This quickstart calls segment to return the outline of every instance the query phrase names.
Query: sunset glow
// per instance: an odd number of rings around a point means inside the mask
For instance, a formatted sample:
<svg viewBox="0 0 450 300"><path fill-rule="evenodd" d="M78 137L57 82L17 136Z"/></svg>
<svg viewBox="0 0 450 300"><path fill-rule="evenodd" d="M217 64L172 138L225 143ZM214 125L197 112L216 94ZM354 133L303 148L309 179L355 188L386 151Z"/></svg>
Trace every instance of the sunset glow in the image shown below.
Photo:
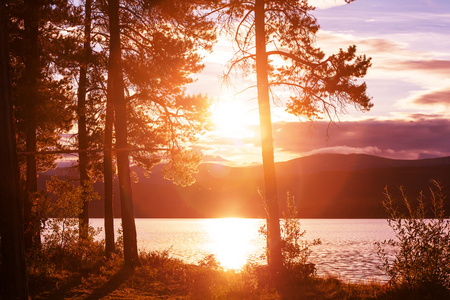
<svg viewBox="0 0 450 300"><path fill-rule="evenodd" d="M353 44L357 45L357 52L372 58L372 66L363 80L367 83L368 93L373 99L374 107L368 112L363 113L348 105L347 114L339 113L339 122L329 127L326 120L311 124L286 113L284 105L290 96L289 91L276 92L278 97L271 108L274 137L275 161L321 153L361 153L396 159L412 159L449 156L450 152L445 142L450 130L449 87L449 77L450 41L448 37L450 1L426 1L414 0L407 3L384 0L374 1L356 1L348 4L343 0L316 0L308 2L318 8L313 13L321 26L317 36L317 45L328 55ZM260 150L257 137L258 129L250 128L249 124L258 125L257 118L256 90L254 78L237 76L230 78L233 88L231 92L227 86L223 86L220 77L226 70L226 62L233 57L233 44L223 36L212 53L205 56L205 71L198 76L198 81L189 88L194 93L199 92L206 93L218 101L213 111L215 130L213 139L202 140L200 147L204 154L219 161L233 162L240 164L257 161ZM239 95L239 100L233 98L234 93ZM245 89L246 95L237 94ZM253 134L255 138L248 138Z"/></svg>
<svg viewBox="0 0 450 300"><path fill-rule="evenodd" d="M258 228L252 220L236 218L225 218L221 219L210 219L206 225L207 231L211 239L210 250L223 268L228 269L233 269L237 270L243 267L248 261L250 254L255 253L255 245L254 240L258 238Z"/></svg>
<svg viewBox="0 0 450 300"><path fill-rule="evenodd" d="M254 132L249 126L258 124L257 111L253 110L246 101L230 95L225 95L214 104L212 110L212 119L213 121L215 134L226 137L239 138L244 138L254 136Z"/></svg>

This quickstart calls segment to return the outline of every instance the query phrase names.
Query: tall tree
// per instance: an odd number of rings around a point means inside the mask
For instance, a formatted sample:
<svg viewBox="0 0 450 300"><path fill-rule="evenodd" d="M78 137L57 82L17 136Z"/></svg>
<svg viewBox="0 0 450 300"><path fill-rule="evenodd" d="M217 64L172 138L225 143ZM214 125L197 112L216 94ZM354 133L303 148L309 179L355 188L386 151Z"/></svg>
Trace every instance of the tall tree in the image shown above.
<svg viewBox="0 0 450 300"><path fill-rule="evenodd" d="M120 196L124 247L124 261L126 266L132 267L139 263L137 247L137 242L136 231L132 201L129 154L127 135L127 129L128 111L127 102L124 96L124 86L122 66L120 26L119 0L109 0L109 21L110 43L110 52L108 78L108 97L111 99L114 106L115 115L116 145Z"/></svg>
<svg viewBox="0 0 450 300"><path fill-rule="evenodd" d="M224 25L232 34L237 50L224 77L229 77L232 70L239 69L245 74L251 72L256 66L258 102L260 117L262 152L265 183L265 196L268 212L268 237L267 242L269 267L276 280L283 268L281 259L279 218L276 177L275 173L269 97L284 87L292 94L286 104L286 110L294 115L308 119L327 118L333 121L340 112L345 111L346 104L351 104L362 110L369 110L372 106L371 99L367 96L365 83L360 83L355 79L364 77L371 64L368 58L356 55L356 46L351 46L345 51L340 49L338 53L327 57L314 43L319 26L316 19L310 14L313 9L306 0L255 0L251 1L235 0L215 1L215 13L225 20Z"/></svg>
<svg viewBox="0 0 450 300"><path fill-rule="evenodd" d="M89 203L86 189L90 182L87 168L89 163L87 149L88 151L88 137L86 119L86 113L87 107L86 100L87 78L87 74L88 66L90 62L91 52L91 0L86 0L85 2L84 17L83 54L80 66L80 70L78 88L78 103L77 107L78 119L78 130L79 158L79 162L80 184L83 190L82 197L83 205L82 212L79 217L80 221L79 231L80 229L80 237L87 237L88 233L89 215Z"/></svg>
<svg viewBox="0 0 450 300"><path fill-rule="evenodd" d="M66 1L47 1L43 0L35 1L24 0L23 3L11 5L11 17L13 21L10 28L9 43L11 52L12 94L15 109L17 145L19 152L25 152L25 158L19 156L19 162L26 170L22 172L26 188L24 212L25 218L26 245L29 249L33 244L38 246L40 242L40 223L33 211L36 211L37 171L55 167L55 155L37 155L37 151L61 149L62 145L58 141L63 131L70 131L73 114L71 103L72 99L71 87L69 79L63 76L54 76L59 72L63 49L67 46L64 35L60 35L61 27L66 21L70 6Z"/></svg>
<svg viewBox="0 0 450 300"><path fill-rule="evenodd" d="M199 72L204 66L200 63L201 57L196 51L200 49L211 49L211 45L215 38L212 22L202 19L197 9L200 5L194 1L189 2L177 1L164 1L158 2L135 0L123 1L123 7L114 2L109 2L110 38L110 70L108 91L110 102L107 107L114 107L114 123L122 215L124 228L124 243L135 243L135 238L129 171L130 155L134 164L144 167L149 173L155 164L163 160L168 163L165 172L166 177L180 184L190 184L194 181L190 173L195 172L200 156L186 148L207 126L208 99L202 95L190 96L185 94L185 86L193 81L191 74ZM135 246L129 248L129 257L124 258L131 264L137 261ZM109 149L108 138L105 142L105 149ZM106 133L113 132L108 124ZM105 175L109 167L105 164ZM126 230L129 240L125 241ZM119 22L120 27L111 22ZM118 95L119 85L122 92ZM118 68L118 61L123 65Z"/></svg>
<svg viewBox="0 0 450 300"><path fill-rule="evenodd" d="M40 8L39 1L24 0L24 5L25 9L24 14L25 40L28 47L28 53L25 59L25 65L24 82L27 88L24 92L24 98L29 100L24 110L24 115L27 123L26 134L26 151L29 153L26 158L26 187L25 210L25 219L27 223L26 238L26 247L31 248L33 244L40 244L40 236L39 227L35 225L35 220L32 220L32 208L34 199L34 195L37 191L37 172L36 157L33 153L37 151L37 142L36 138L37 132L36 108L40 98L38 84L40 77L40 59L38 39L39 29L39 13Z"/></svg>
<svg viewBox="0 0 450 300"><path fill-rule="evenodd" d="M7 24L8 17L6 12L7 6L7 1L2 0L0 3L0 196L0 214L1 264L1 294L3 299L28 299L28 294L24 245L23 227L23 204L20 189L20 177L16 149L15 135L13 113L10 84L10 75L8 69L9 62Z"/></svg>
<svg viewBox="0 0 450 300"><path fill-rule="evenodd" d="M264 0L255 0L255 53L257 80L258 106L259 108L260 128L265 189L265 197L267 213L267 234L268 264L271 270L271 274L275 274L277 278L282 271L283 262L282 259L280 230L277 188L277 183L275 169L270 104L268 73L268 59L266 49L265 7Z"/></svg>
<svg viewBox="0 0 450 300"><path fill-rule="evenodd" d="M104 215L105 237L105 252L107 257L110 257L115 251L114 228L113 201L113 167L112 154L114 110L111 97L108 96L106 106L105 124L104 139L104 152L103 163L104 185Z"/></svg>

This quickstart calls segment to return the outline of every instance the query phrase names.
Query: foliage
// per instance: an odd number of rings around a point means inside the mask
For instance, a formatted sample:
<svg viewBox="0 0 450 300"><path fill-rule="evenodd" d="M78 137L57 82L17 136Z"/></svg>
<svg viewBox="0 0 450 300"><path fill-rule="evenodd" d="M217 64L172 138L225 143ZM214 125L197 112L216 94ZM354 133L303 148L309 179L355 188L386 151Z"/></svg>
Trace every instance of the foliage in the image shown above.
<svg viewBox="0 0 450 300"><path fill-rule="evenodd" d="M363 55L356 55L356 45L351 45L328 56L316 45L316 35L320 27L317 20L312 14L314 7L310 6L308 1L288 0L277 1L264 0L266 50L268 61L267 69L269 78L269 87L272 93L273 100L279 99L276 95L284 89L290 94L286 108L288 112L300 117L312 120L326 118L332 120L336 118L339 113L345 112L347 105L354 105L358 110L367 111L372 107L371 99L367 94L367 88L365 82L360 82L358 78L363 78L371 64L371 59ZM255 70L255 39L256 35L254 10L256 1L224 0L216 2L218 13L223 25L231 35L237 50L229 63L229 67L223 78L228 81L232 71L241 70L244 78Z"/></svg>
<svg viewBox="0 0 450 300"><path fill-rule="evenodd" d="M283 217L281 221L282 250L285 265L289 267L294 265L297 263L306 264L307 260L312 252L310 248L312 246L320 245L321 243L320 239L315 239L312 241L307 241L302 239L306 233L306 230L302 230L300 221L298 218L298 213L296 208L295 197L289 193L287 193L287 208L283 213Z"/></svg>
<svg viewBox="0 0 450 300"><path fill-rule="evenodd" d="M36 138L36 150L41 151L62 149L61 133L70 131L73 125L73 111L74 113L72 83L69 78L65 76L64 65L68 59L67 55L71 46L66 34L60 34L70 18L71 4L67 1L44 1L18 1L10 6L9 12L10 24L9 47L11 51L10 60L11 80L17 142L18 151L29 151L27 137L31 132L35 132ZM36 157L38 170L45 170L55 166L56 155L41 155ZM23 165L26 156L18 156Z"/></svg>
<svg viewBox="0 0 450 300"><path fill-rule="evenodd" d="M298 218L298 213L296 208L295 197L288 192L287 194L286 201L287 206L285 211L283 211L283 217L280 224L281 242L281 250L283 258L283 264L288 271L290 271L291 275L298 276L304 278L315 273L315 266L307 263L307 261L312 251L310 247L322 244L321 243L320 239L315 239L311 241L308 241L304 239L307 230L302 230L300 221ZM267 235L266 224L259 229L259 233L266 237Z"/></svg>
<svg viewBox="0 0 450 300"><path fill-rule="evenodd" d="M437 182L433 181L435 187L430 189L430 196L426 197L422 191L419 195L416 203L408 199L403 189L400 188L403 203L406 213L402 213L401 209L386 188L383 204L389 215L387 220L389 225L395 233L396 238L376 243L377 252L382 261L380 268L390 277L390 283L394 286L408 290L427 294L439 291L450 293L450 220L443 210L445 197L442 188ZM390 251L393 251L394 257L391 257Z"/></svg>
<svg viewBox="0 0 450 300"><path fill-rule="evenodd" d="M193 175L198 172L197 166L198 166L202 158L203 157L199 154L189 150L181 150L179 151L175 150L170 153L170 159L163 169L163 174L164 178L170 180L174 183L184 187L191 185L196 181Z"/></svg>
<svg viewBox="0 0 450 300"><path fill-rule="evenodd" d="M57 197L53 201L49 196L41 197L40 209L41 215L46 216L42 219L44 224L43 239L44 241L42 250L39 251L38 256L43 256L57 268L62 269L69 269L73 270L91 265L94 263L91 259L93 251L101 251L101 243L95 242L94 238L99 232L90 226L87 239L79 239L79 222L78 217L82 207L82 193L87 193L89 200L95 200L99 198L97 194L93 192L91 185L86 185L84 191L81 186L75 186L69 181L53 177L47 184L47 191Z"/></svg>
<svg viewBox="0 0 450 300"><path fill-rule="evenodd" d="M202 267L206 267L212 269L220 270L224 269L222 268L220 263L216 258L214 254L207 254L203 259L199 261L198 265Z"/></svg>
<svg viewBox="0 0 450 300"><path fill-rule="evenodd" d="M130 104L128 127L128 142L133 147L141 149L130 153L134 163L150 173L154 165L162 160L168 163L165 174L166 178L180 185L190 185L194 181L191 173L196 171L199 160L199 156L189 149L190 145L197 140L200 135L210 128L209 117L210 100L204 95L186 95L186 86L194 81L193 75L200 72L203 68L201 52L210 51L215 38L214 23L203 17L198 9L201 1L159 1L151 3L145 1L127 0L127 9L121 9L121 31L123 67L126 99Z"/></svg>
<svg viewBox="0 0 450 300"><path fill-rule="evenodd" d="M31 286L33 299L101 299L105 298L118 299L183 299L341 299L386 299L381 285L376 283L366 284L350 284L333 277L324 278L316 277L309 280L307 285L303 284L293 284L280 292L270 288L267 282L270 277L266 266L247 265L241 271L226 271L204 266L186 264L179 260L170 257L169 251L140 253L140 265L133 270L123 268L123 260L117 256L100 264L86 273L81 274L74 272L60 273L60 277L56 277L45 285L35 285L39 278L33 277ZM81 275L81 279L76 280L76 277Z"/></svg>

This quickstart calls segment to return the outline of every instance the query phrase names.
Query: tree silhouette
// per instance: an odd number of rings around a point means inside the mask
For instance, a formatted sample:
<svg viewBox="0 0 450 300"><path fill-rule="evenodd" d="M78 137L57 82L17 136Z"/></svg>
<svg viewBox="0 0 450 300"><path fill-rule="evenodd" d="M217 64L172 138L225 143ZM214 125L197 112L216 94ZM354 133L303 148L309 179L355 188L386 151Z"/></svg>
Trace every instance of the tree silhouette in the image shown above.
<svg viewBox="0 0 450 300"><path fill-rule="evenodd" d="M149 172L156 163L162 161L166 162L165 177L181 185L192 184L193 180L191 173L196 170L200 157L188 148L189 144L195 141L200 133L204 132L208 127L208 117L209 99L200 95L186 95L185 86L193 81L191 75L200 72L203 68L198 50L210 50L215 37L212 22L203 19L197 9L199 1L166 1L156 2L128 1L126 10L122 10L121 21L122 26L124 73L126 88L126 96L130 103L130 117L128 125L130 146L143 150L131 152L133 162Z"/></svg>
<svg viewBox="0 0 450 300"><path fill-rule="evenodd" d="M65 1L30 1L26 0L20 5L10 5L10 17L13 21L10 25L9 43L11 56L12 94L16 124L17 147L20 152L25 152L26 156L19 156L20 167L27 170L22 173L25 182L26 192L24 210L26 230L26 247L30 248L33 244L39 247L40 239L40 224L31 211L36 207L37 177L38 172L55 166L56 155L37 155L36 151L61 149L63 144L59 143L62 131L68 132L72 125L73 110L71 105L73 100L69 78L55 75L60 74L63 49L67 46L64 36L56 34L60 32L59 26L67 21L70 5Z"/></svg>
<svg viewBox="0 0 450 300"><path fill-rule="evenodd" d="M341 49L338 53L327 57L314 43L319 26L316 19L310 13L313 9L307 1L289 0L276 1L270 0L256 0L250 1L228 0L226 1L216 1L214 13L218 15L224 25L232 35L237 50L230 62L229 68L224 77L227 81L233 70L241 70L245 75L256 69L258 98L265 188L265 200L267 204L268 264L274 277L278 279L282 269L277 187L274 163L273 142L270 108L270 96L275 97L280 88L285 88L290 92L291 96L286 106L287 111L297 116L309 119L324 118L334 120L340 112L345 111L346 104L353 104L361 110L369 110L372 104L366 93L366 83L360 83L355 79L363 77L370 66L370 59L356 55L356 46L350 46L346 51ZM275 57L281 59L276 62Z"/></svg>
<svg viewBox="0 0 450 300"><path fill-rule="evenodd" d="M129 161L131 156L134 163L149 172L156 163L164 160L167 164L165 171L166 178L183 185L193 183L191 173L195 171L200 159L198 155L186 148L188 144L196 139L199 133L207 129L208 99L202 95L190 96L185 94L185 85L193 81L190 75L202 70L201 58L197 53L197 49L210 49L215 36L212 22L201 19L196 9L199 5L194 2L167 1L159 3L125 0L126 8L119 6L119 2L110 2L109 10L110 42L110 68L108 80L108 98L112 100L108 105L114 106L116 148L119 180L125 251L125 263L132 265L137 262L137 246L135 246L135 230L131 197L131 187ZM130 148L137 149L130 152Z"/></svg>
<svg viewBox="0 0 450 300"><path fill-rule="evenodd" d="M1 264L1 294L3 299L28 299L28 295L23 230L23 202L20 189L20 176L17 157L16 148L13 113L12 101L11 97L10 76L8 68L9 60L8 47L7 20L9 20L6 11L6 1L1 1L0 4L0 196L0 214Z"/></svg>
<svg viewBox="0 0 450 300"><path fill-rule="evenodd" d="M119 4L119 0L109 0L109 18L110 50L108 79L108 96L114 106L116 137L118 171L123 233L124 249L124 261L126 266L132 267L139 263L137 248L137 243L136 230L132 202L129 154L127 136L127 123L128 119L127 112L127 102L124 96L124 86L122 66L120 27Z"/></svg>
<svg viewBox="0 0 450 300"><path fill-rule="evenodd" d="M86 151L88 148L88 139L86 114L87 106L86 101L87 75L88 65L90 64L91 50L91 14L92 4L91 0L86 0L84 6L84 16L83 53L80 67L78 89L78 101L77 105L78 123L78 144L80 152L79 155L79 162L80 184L83 189L90 183L90 180L87 169L88 165L88 154ZM88 197L84 191L82 195L83 206L82 211L79 217L80 221L79 229L80 231L80 238L86 237L88 236L89 214L89 204Z"/></svg>

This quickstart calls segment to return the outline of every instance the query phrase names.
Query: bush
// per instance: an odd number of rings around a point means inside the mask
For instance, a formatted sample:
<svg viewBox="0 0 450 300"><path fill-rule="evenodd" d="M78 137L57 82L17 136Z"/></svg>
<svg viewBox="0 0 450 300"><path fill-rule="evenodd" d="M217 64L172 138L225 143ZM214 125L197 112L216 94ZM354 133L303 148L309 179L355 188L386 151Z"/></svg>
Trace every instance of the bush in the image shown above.
<svg viewBox="0 0 450 300"><path fill-rule="evenodd" d="M78 217L82 209L82 193L88 192L89 200L97 199L98 195L92 191L92 185L87 185L83 190L81 186L75 186L69 181L60 179L53 177L51 181L47 182L47 192L51 193L56 197L54 201L50 200L49 196L45 195L41 195L40 204L40 209L44 226L42 234L43 242L41 249L35 249L30 255L30 269L39 268L42 264L46 265L47 269L53 269L77 271L83 268L91 268L103 254L103 244L94 240L99 231L91 227L88 228L88 236L80 239L79 222Z"/></svg>
<svg viewBox="0 0 450 300"><path fill-rule="evenodd" d="M285 211L283 211L280 227L281 241L281 249L284 266L290 275L298 279L302 279L315 274L315 264L307 264L307 261L312 251L310 247L322 244L319 238L312 241L307 241L303 238L307 230L302 230L300 221L296 207L295 198L289 193L287 193L286 201L287 203L287 207ZM267 237L267 231L266 224L260 228L259 233L266 237Z"/></svg>
<svg viewBox="0 0 450 300"><path fill-rule="evenodd" d="M391 285L398 288L427 294L441 292L448 293L450 289L450 221L446 216L443 208L445 199L441 186L433 180L434 188L430 188L430 198L426 198L422 191L414 204L405 194L404 190L400 188L405 214L396 202L386 188L383 204L389 215L387 220L389 225L395 233L396 238L376 243L377 253L383 263L378 267L389 276Z"/></svg>

